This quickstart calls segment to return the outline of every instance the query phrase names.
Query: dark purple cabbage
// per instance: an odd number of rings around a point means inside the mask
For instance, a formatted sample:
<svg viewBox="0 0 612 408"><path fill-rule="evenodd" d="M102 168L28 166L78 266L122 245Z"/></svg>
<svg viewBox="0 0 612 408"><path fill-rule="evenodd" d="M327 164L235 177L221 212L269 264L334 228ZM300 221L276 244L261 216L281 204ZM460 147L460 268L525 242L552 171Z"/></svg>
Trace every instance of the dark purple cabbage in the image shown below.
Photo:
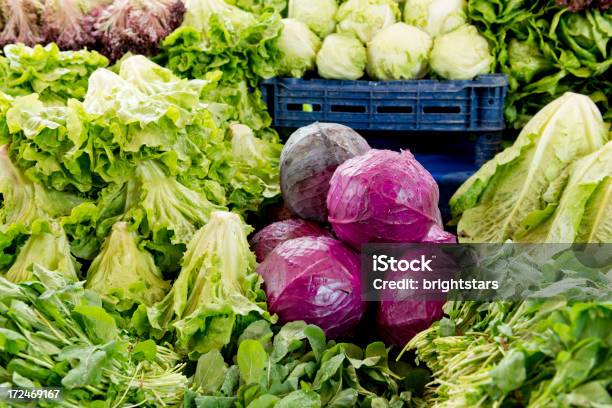
<svg viewBox="0 0 612 408"><path fill-rule="evenodd" d="M257 268L257 272L263 277L270 311L277 314L283 323L298 320L317 325L323 329L328 337L334 338L352 335L365 310L365 304L361 299L360 258L357 254L340 242L328 237L303 237L287 241L277 246Z"/></svg>
<svg viewBox="0 0 612 408"><path fill-rule="evenodd" d="M290 219L282 221L276 222L267 226L256 233L250 241L251 246L256 256L258 262L263 262L269 253L273 251L279 244L292 239L308 236L325 236L332 237L331 233L317 224L313 222L300 219Z"/></svg>
<svg viewBox="0 0 612 408"><path fill-rule="evenodd" d="M348 159L366 153L370 148L366 141L355 131L343 125L317 122L299 129L291 135L286 144L281 155L280 173L282 194L286 204L293 213L302 218L322 222L327 221L327 212L326 199L329 188L329 181L337 167Z"/></svg>
<svg viewBox="0 0 612 408"><path fill-rule="evenodd" d="M432 323L443 317L443 306L447 298L447 294L440 290L434 291L424 289L420 283L419 289L390 289L386 288L380 291L380 301L378 306L377 323L380 335L387 344L400 346L402 347L418 333L430 327ZM400 258L408 260L419 259L422 255L427 259L433 259L432 271L405 272L397 271L392 271L385 274L385 281L395 281L411 278L421 283L425 279L432 280L441 279L447 281L459 272L459 267L453 257L446 254L437 243L429 245L421 245L407 250ZM439 226L436 230L443 232ZM449 238L446 234L440 235Z"/></svg>
<svg viewBox="0 0 612 408"><path fill-rule="evenodd" d="M410 152L406 150L400 153L387 150L371 150L367 153L349 160L338 167L331 180L327 201L329 220L338 238L357 249L367 243L412 243L422 241L434 225L442 225L441 215L438 207L439 195L438 186L429 172L422 167Z"/></svg>

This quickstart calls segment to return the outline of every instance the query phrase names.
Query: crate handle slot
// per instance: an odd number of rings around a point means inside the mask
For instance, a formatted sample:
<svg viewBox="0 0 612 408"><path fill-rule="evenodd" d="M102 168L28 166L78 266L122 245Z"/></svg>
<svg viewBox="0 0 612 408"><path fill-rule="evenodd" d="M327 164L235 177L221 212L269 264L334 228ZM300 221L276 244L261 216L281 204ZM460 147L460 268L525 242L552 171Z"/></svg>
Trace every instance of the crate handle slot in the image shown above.
<svg viewBox="0 0 612 408"><path fill-rule="evenodd" d="M364 106L339 105L332 105L331 108L331 112L336 112L357 113L365 113L366 111L366 107Z"/></svg>
<svg viewBox="0 0 612 408"><path fill-rule="evenodd" d="M427 114L457 114L461 113L461 107L457 106L427 106L423 108L423 112Z"/></svg>
<svg viewBox="0 0 612 408"><path fill-rule="evenodd" d="M317 112L321 111L321 105L319 104L302 104L292 103L286 105L286 109L289 111L308 112Z"/></svg>
<svg viewBox="0 0 612 408"><path fill-rule="evenodd" d="M414 112L414 110L412 106L380 106L376 109L378 113L384 113L405 114L409 114Z"/></svg>

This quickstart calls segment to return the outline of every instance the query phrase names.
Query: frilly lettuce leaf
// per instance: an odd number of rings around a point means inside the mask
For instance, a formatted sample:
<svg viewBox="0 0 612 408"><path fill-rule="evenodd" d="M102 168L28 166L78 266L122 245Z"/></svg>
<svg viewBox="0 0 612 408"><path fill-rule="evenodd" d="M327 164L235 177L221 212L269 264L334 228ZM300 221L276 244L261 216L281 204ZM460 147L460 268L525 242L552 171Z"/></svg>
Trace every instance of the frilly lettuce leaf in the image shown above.
<svg viewBox="0 0 612 408"><path fill-rule="evenodd" d="M181 184L176 178L166 175L163 168L154 162L144 162L137 169L137 186L133 195L134 204L128 203L127 207L135 207L134 212L144 211L139 215L133 215L139 218L146 217L142 225L146 233L151 233L153 241L158 241L158 234L171 233L171 240L173 244L181 243L186 244L191 241L195 232L209 220L210 214L215 209L222 209L209 202L204 194L190 189Z"/></svg>
<svg viewBox="0 0 612 408"><path fill-rule="evenodd" d="M69 242L63 229L59 223L55 221L38 220L32 225L31 234L28 239L20 249L14 263L6 272L5 277L10 281L17 283L23 282L32 278L32 265L37 264L47 269L58 271L71 281L78 281L77 273L79 266L71 255Z"/></svg>
<svg viewBox="0 0 612 408"><path fill-rule="evenodd" d="M229 197L229 205L237 208L255 211L259 208L264 200L273 198L280 195L279 170L280 154L282 150L282 145L256 138L250 128L244 125L235 124L230 126L231 135L232 167L235 171L231 181L232 191Z"/></svg>
<svg viewBox="0 0 612 408"><path fill-rule="evenodd" d="M98 52L85 50L75 51L61 51L56 44L51 43L45 46L37 45L33 47L29 47L23 44L11 44L4 47L5 58L0 57L0 72L6 71L6 76L2 76L3 80L0 84L0 91L16 96L21 96L33 93L39 93L41 100L51 103L61 103L71 98L82 99L87 91L89 77L96 69L108 66L108 60Z"/></svg>
<svg viewBox="0 0 612 408"><path fill-rule="evenodd" d="M247 236L251 229L234 213L217 211L212 213L209 223L199 230L189 244L183 259L181 271L171 290L164 300L146 311L147 319L142 319L144 311L141 309L135 320L140 322L140 329L143 329L143 321L147 321L154 335L160 336L169 331L174 331L178 348L193 358L214 349L219 349L229 343L237 317L255 314L269 319L263 294L260 288L261 280L255 272L255 258L248 245Z"/></svg>
<svg viewBox="0 0 612 408"><path fill-rule="evenodd" d="M169 68L183 76L194 78L202 78L207 72L219 69L223 72L223 82L235 83L246 79L251 85L255 85L260 78L268 78L275 75L275 67L280 54L275 43L281 28L281 16L273 11L266 11L258 15L253 14L219 0L190 0L185 2L187 10L183 25L165 39L162 46L162 54Z"/></svg>
<svg viewBox="0 0 612 408"><path fill-rule="evenodd" d="M87 274L86 288L92 289L111 299L119 310L129 310L135 304L143 304L149 306L162 299L170 288L170 284L163 280L151 254L139 247L137 233L129 230L127 222L117 222L113 227L110 235L105 241L100 252L92 262Z"/></svg>

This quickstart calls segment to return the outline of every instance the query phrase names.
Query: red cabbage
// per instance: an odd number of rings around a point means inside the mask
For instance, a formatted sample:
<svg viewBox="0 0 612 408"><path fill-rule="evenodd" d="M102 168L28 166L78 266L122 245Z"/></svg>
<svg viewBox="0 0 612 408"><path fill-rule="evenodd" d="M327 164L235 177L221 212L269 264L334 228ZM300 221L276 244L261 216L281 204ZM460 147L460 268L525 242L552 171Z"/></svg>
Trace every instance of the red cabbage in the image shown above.
<svg viewBox="0 0 612 408"><path fill-rule="evenodd" d="M335 338L352 334L365 310L365 304L361 299L360 259L358 255L340 242L328 237L303 237L287 241L277 246L257 268L257 272L263 277L270 311L277 314L282 322L301 320L320 326L330 338Z"/></svg>
<svg viewBox="0 0 612 408"><path fill-rule="evenodd" d="M327 201L329 220L337 236L343 241L358 249L364 244L376 242L399 243L421 242L435 224L442 225L441 215L438 207L439 193L438 187L430 173L426 171L408 150L400 153L386 150L372 150L363 155L349 160L338 167L331 180Z"/></svg>
<svg viewBox="0 0 612 408"><path fill-rule="evenodd" d="M338 166L349 159L367 152L370 148L366 141L357 133L346 126L330 123L315 123L299 129L291 135L286 144L281 155L280 177L282 194L286 204L292 212L302 218L323 222L327 221L327 214L326 199L329 188L329 181Z"/></svg>
<svg viewBox="0 0 612 408"><path fill-rule="evenodd" d="M396 345L402 347L418 333L430 327L432 323L442 318L444 301L418 301L402 300L399 298L395 301L387 300L382 300L379 304L379 308L377 318L379 332L383 340L390 345ZM396 293L400 296L403 291L396 290Z"/></svg>
<svg viewBox="0 0 612 408"><path fill-rule="evenodd" d="M426 243L444 244L443 243L449 244L453 244L457 243L457 239L455 235L445 231L438 224L434 224L429 231L425 238L420 242Z"/></svg>
<svg viewBox="0 0 612 408"><path fill-rule="evenodd" d="M256 255L257 262L263 262L269 253L273 251L279 244L292 239L308 236L325 236L332 237L331 233L317 224L316 223L300 219L291 219L283 221L276 222L267 226L254 235L250 243L252 248Z"/></svg>

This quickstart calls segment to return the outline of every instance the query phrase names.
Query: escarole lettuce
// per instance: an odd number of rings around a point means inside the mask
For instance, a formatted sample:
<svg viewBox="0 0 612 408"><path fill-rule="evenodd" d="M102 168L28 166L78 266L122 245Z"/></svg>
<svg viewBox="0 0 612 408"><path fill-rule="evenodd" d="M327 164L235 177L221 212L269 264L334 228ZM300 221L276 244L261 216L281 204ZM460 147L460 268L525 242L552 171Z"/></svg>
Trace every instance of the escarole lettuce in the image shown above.
<svg viewBox="0 0 612 408"><path fill-rule="evenodd" d="M230 126L231 140L232 168L236 171L231 181L233 190L229 197L230 204L238 208L245 208L251 211L256 211L264 200L276 197L280 194L279 168L280 156L282 145L274 142L270 142L256 138L252 130L245 125L235 124Z"/></svg>
<svg viewBox="0 0 612 408"><path fill-rule="evenodd" d="M129 81L136 76L132 68L141 58L133 57L137 60L124 59L123 77L105 69L99 69L91 75L83 102L70 100L66 106L46 107L36 94L17 98L6 114L12 150L17 152L17 164L28 169L29 174L45 184L59 190L76 190L92 196L108 183L123 183L131 179L139 162L151 158L161 159L171 170L172 174L185 173L194 168L193 163L198 163L200 177L206 177L210 161L206 152L213 145L222 143L223 135L219 132L213 115L199 99L202 81L186 84L172 76L151 76L141 72L150 84L143 90L143 81L133 83ZM148 64L142 64L143 71L156 69Z"/></svg>
<svg viewBox="0 0 612 408"><path fill-rule="evenodd" d="M450 202L452 214L458 222L458 235L463 242L501 242L507 239L513 239L521 229L526 218L535 211L544 210L550 200L546 193L553 194L558 188L557 179L573 161L598 149L607 142L607 128L595 104L586 96L568 93L543 108L525 127L514 144L487 163L475 174L466 181L452 197Z"/></svg>
<svg viewBox="0 0 612 408"><path fill-rule="evenodd" d="M162 299L170 287L170 284L162 279L161 275L154 262L153 256L145 250L140 248L137 241L137 234L129 230L127 222L118 222L113 227L110 236L106 239L98 256L93 260L87 275L86 287L108 297L113 300L119 310L129 310L135 302L150 305Z"/></svg>
<svg viewBox="0 0 612 408"><path fill-rule="evenodd" d="M252 314L268 317L260 288L260 277L255 274L255 256L250 250L247 238L250 228L234 213L217 211L212 213L210 220L203 228L198 231L188 246L182 262L182 269L170 292L162 301L147 311L148 320L154 333L162 336L164 332L175 330L177 347L194 358L213 349L219 349L230 342L230 338L238 319Z"/></svg>
<svg viewBox="0 0 612 408"><path fill-rule="evenodd" d="M13 265L7 271L5 277L10 281L17 283L23 282L29 280L33 277L32 272L33 265L37 264L45 268L59 272L66 278L72 281L77 281L77 272L78 266L71 254L69 242L63 229L59 223L55 221L49 221L41 220L35 222L32 227L32 231L30 236L23 246L21 247Z"/></svg>

